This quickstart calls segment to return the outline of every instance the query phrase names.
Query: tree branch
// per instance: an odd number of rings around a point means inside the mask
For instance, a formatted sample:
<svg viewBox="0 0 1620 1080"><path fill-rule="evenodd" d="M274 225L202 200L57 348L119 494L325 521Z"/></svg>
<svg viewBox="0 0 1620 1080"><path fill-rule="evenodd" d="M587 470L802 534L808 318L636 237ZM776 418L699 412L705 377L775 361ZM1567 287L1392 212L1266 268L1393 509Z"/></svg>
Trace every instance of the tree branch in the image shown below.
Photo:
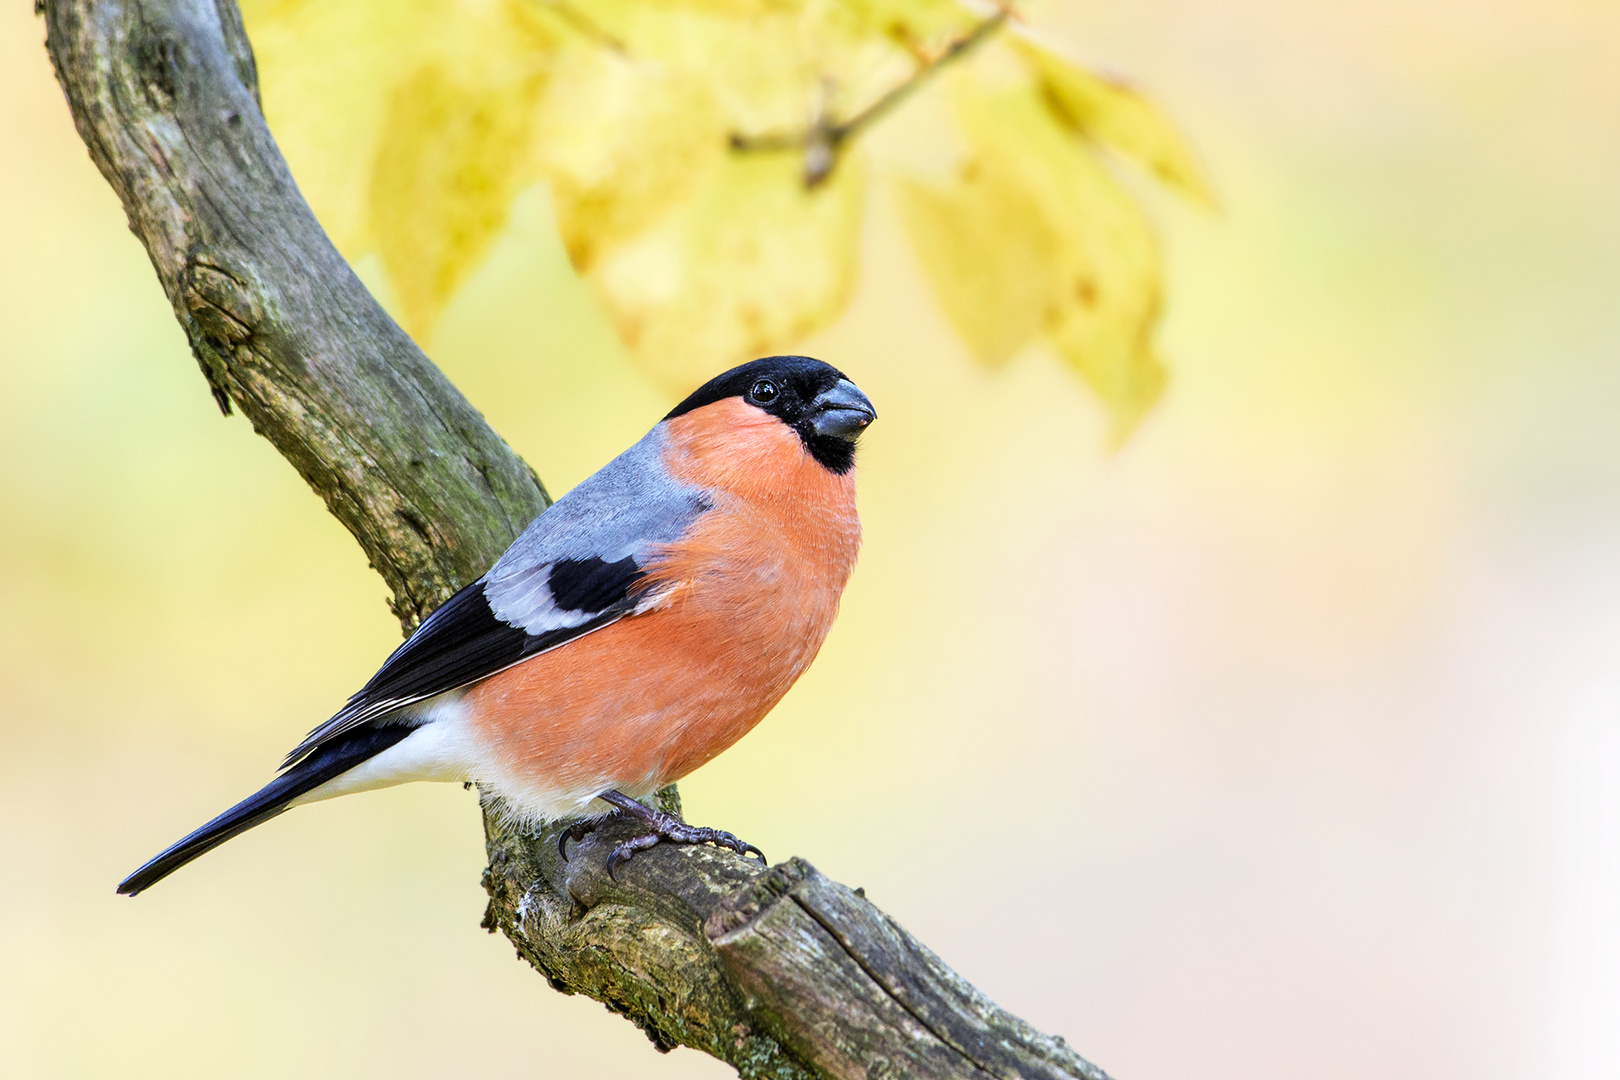
<svg viewBox="0 0 1620 1080"><path fill-rule="evenodd" d="M221 409L237 408L280 450L352 533L394 592L393 608L406 628L486 568L548 500L538 479L371 298L324 235L296 188L260 114L253 56L233 0L44 0L48 48L82 139L126 209ZM612 822L575 847L566 863L555 852L555 828L537 836L513 831L496 799L483 801L488 855L486 928L499 929L560 991L590 995L632 1019L662 1048L691 1045L733 1064L744 1077L1105 1077L1055 1038L1040 1034L988 1001L859 894L828 880L797 858L767 870L727 852L665 846L640 854L612 879L604 870L607 847L621 834ZM659 796L678 813L673 787Z"/></svg>

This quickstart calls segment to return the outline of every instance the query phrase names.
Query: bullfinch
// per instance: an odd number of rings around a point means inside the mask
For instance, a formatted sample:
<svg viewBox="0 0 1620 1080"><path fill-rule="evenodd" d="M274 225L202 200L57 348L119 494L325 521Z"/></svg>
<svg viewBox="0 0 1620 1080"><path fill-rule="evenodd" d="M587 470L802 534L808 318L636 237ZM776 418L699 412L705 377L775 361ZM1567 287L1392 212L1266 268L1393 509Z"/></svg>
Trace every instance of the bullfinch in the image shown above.
<svg viewBox="0 0 1620 1080"><path fill-rule="evenodd" d="M219 844L297 805L414 780L477 782L498 795L522 823L531 825L584 815L588 821L563 833L562 845L607 813L632 814L641 824L609 854L611 865L661 841L716 844L758 854L729 833L687 825L637 801L710 760L746 733L776 704L813 660L833 621L861 541L853 478L856 440L877 415L868 398L837 369L811 358L780 355L741 365L702 385L629 448L538 516L485 574L435 609L344 707L295 746L270 784L148 861L117 887L133 896Z"/></svg>

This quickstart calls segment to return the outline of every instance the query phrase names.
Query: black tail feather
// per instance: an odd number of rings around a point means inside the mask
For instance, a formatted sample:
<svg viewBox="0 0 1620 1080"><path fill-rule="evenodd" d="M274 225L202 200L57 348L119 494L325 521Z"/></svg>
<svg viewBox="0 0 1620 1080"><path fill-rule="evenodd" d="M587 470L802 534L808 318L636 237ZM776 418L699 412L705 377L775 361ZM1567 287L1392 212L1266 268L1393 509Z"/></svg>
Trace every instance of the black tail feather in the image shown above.
<svg viewBox="0 0 1620 1080"><path fill-rule="evenodd" d="M254 794L196 830L138 868L117 887L117 893L134 896L186 864L232 838L286 811L289 803L402 740L416 729L410 724L398 723L360 727L320 747Z"/></svg>

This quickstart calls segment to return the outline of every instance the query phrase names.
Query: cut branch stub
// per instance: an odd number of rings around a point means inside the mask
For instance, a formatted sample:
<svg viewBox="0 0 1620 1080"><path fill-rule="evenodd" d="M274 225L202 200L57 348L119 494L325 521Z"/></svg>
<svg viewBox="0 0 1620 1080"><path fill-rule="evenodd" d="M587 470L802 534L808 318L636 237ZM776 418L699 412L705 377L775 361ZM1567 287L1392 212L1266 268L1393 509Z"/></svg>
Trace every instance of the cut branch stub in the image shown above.
<svg viewBox="0 0 1620 1080"><path fill-rule="evenodd" d="M287 458L356 538L394 592L394 608L406 628L489 566L548 500L537 478L374 301L331 245L298 192L259 112L252 54L232 0L44 0L47 46L82 138L123 204L221 408L237 407ZM797 859L769 870L729 852L661 846L639 854L610 877L605 854L628 826L611 820L561 859L554 827L537 836L512 829L501 806L485 796L487 927L501 930L557 988L592 995L641 1026L661 1048L691 1045L733 1064L744 1077L1066 1077L1103 1080L1100 1071L987 1001L877 909ZM665 809L679 813L673 789L665 790Z"/></svg>

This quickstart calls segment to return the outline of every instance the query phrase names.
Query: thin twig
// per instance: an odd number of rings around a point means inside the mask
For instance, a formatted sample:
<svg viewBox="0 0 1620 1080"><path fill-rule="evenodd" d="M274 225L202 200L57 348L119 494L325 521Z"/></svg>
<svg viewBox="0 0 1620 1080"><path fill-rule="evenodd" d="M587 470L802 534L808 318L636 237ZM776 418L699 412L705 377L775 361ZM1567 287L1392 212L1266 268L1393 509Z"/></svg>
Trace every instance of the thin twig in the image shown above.
<svg viewBox="0 0 1620 1080"><path fill-rule="evenodd" d="M924 65L907 80L893 88L868 107L846 121L834 130L835 141L840 142L846 140L890 111L918 89L942 67L966 55L984 42L1011 17L1010 8L1002 8L963 37L952 42L936 58Z"/></svg>
<svg viewBox="0 0 1620 1080"><path fill-rule="evenodd" d="M921 63L913 73L869 105L845 120L835 121L825 115L819 116L805 131L796 133L773 133L755 136L733 133L730 138L731 149L740 152L771 152L787 150L804 150L804 181L808 189L826 181L831 174L845 145L861 131L889 113L946 65L961 59L984 42L1011 18L1011 7L1003 6L963 36L951 42L935 56Z"/></svg>
<svg viewBox="0 0 1620 1080"><path fill-rule="evenodd" d="M625 43L582 11L568 0L538 0L539 5L550 11L577 32L616 53L622 56L629 56L629 51Z"/></svg>

